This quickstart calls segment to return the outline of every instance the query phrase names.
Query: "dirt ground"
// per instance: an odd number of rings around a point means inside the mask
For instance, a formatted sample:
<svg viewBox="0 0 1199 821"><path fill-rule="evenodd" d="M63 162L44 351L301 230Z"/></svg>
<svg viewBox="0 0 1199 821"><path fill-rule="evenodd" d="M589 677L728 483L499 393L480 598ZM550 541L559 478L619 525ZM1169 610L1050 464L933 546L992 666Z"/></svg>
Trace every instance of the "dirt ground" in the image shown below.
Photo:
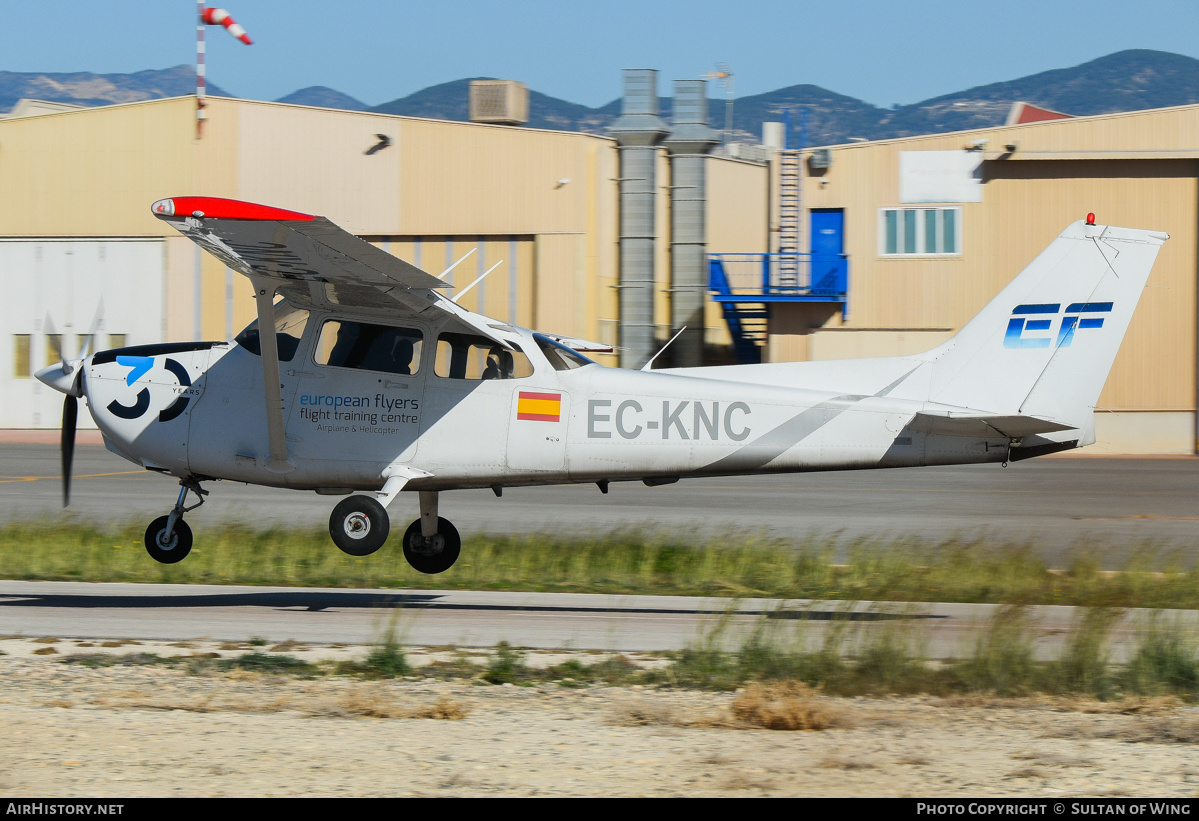
<svg viewBox="0 0 1199 821"><path fill-rule="evenodd" d="M1199 709L1168 702L1108 705L1035 701L947 701L930 698L818 700L833 726L820 732L743 729L729 710L736 694L631 687L501 686L420 678L375 682L339 677L302 678L242 672L196 675L163 665L90 667L59 663L68 653L232 654L233 649L193 644L101 647L101 642L12 639L0 639L0 793L10 797L253 796L778 796L1009 797L1198 797L1199 787ZM365 649L294 647L288 653L306 659L352 657ZM434 651L414 649L410 655L416 664L437 657Z"/></svg>

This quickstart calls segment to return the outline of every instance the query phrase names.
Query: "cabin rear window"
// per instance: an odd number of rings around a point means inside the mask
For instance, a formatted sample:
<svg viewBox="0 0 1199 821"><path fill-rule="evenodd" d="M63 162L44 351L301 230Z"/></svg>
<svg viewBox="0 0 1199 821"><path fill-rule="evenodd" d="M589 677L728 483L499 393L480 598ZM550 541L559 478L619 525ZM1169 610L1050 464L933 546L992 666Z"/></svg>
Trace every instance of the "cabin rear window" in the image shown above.
<svg viewBox="0 0 1199 821"><path fill-rule="evenodd" d="M416 329L328 319L322 326L315 354L315 361L321 365L383 372L404 375L416 374L419 370L423 338L422 333Z"/></svg>
<svg viewBox="0 0 1199 821"><path fill-rule="evenodd" d="M299 346L309 315L307 311L292 306L285 302L275 304L277 350L279 361L292 361ZM258 322L255 321L235 337L235 342L254 355L261 356Z"/></svg>
<svg viewBox="0 0 1199 821"><path fill-rule="evenodd" d="M531 376L533 372L532 366L526 355L515 344L510 350L485 337L456 333L443 333L438 337L435 373L441 377L472 380L509 379Z"/></svg>

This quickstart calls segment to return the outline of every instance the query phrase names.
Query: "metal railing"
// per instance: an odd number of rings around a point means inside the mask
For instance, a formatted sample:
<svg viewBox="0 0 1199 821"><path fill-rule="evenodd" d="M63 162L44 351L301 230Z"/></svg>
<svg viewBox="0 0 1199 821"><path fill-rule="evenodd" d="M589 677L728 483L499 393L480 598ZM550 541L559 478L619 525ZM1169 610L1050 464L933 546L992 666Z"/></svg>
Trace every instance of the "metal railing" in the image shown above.
<svg viewBox="0 0 1199 821"><path fill-rule="evenodd" d="M757 254L715 254L709 256L709 287L716 301L821 301L844 302L848 292L848 262L847 255L761 253Z"/></svg>

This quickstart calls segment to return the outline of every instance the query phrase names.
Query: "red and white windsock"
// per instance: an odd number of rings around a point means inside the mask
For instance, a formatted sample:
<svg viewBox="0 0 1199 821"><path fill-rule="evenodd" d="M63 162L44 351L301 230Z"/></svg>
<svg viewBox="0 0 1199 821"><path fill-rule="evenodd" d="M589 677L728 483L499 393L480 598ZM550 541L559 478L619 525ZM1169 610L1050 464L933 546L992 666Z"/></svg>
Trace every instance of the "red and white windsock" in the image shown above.
<svg viewBox="0 0 1199 821"><path fill-rule="evenodd" d="M231 35L248 45L252 44L252 40L247 34L242 26L234 21L226 10L221 8L204 8L201 14L202 22L207 25L223 25Z"/></svg>

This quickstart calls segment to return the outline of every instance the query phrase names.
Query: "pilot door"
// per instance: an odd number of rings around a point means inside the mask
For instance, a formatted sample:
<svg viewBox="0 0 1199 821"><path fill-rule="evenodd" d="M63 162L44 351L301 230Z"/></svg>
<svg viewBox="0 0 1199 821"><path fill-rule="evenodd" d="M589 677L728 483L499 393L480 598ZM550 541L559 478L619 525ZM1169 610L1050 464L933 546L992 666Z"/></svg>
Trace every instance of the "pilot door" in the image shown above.
<svg viewBox="0 0 1199 821"><path fill-rule="evenodd" d="M293 372L298 386L288 411L288 447L299 465L311 465L325 482L354 484L377 479L381 471L395 461L406 462L415 457L426 371L424 334L421 328L323 317L308 332L314 341L311 353Z"/></svg>
<svg viewBox="0 0 1199 821"><path fill-rule="evenodd" d="M256 321L235 337L233 342L213 345L210 364L203 378L203 392L191 417L188 441L189 468L192 472L240 481L261 481L263 467L269 457L269 438L265 406L261 352L258 325ZM303 355L304 336L309 314L284 302L275 305L277 346L283 407L289 409L298 381L295 376L296 367Z"/></svg>

